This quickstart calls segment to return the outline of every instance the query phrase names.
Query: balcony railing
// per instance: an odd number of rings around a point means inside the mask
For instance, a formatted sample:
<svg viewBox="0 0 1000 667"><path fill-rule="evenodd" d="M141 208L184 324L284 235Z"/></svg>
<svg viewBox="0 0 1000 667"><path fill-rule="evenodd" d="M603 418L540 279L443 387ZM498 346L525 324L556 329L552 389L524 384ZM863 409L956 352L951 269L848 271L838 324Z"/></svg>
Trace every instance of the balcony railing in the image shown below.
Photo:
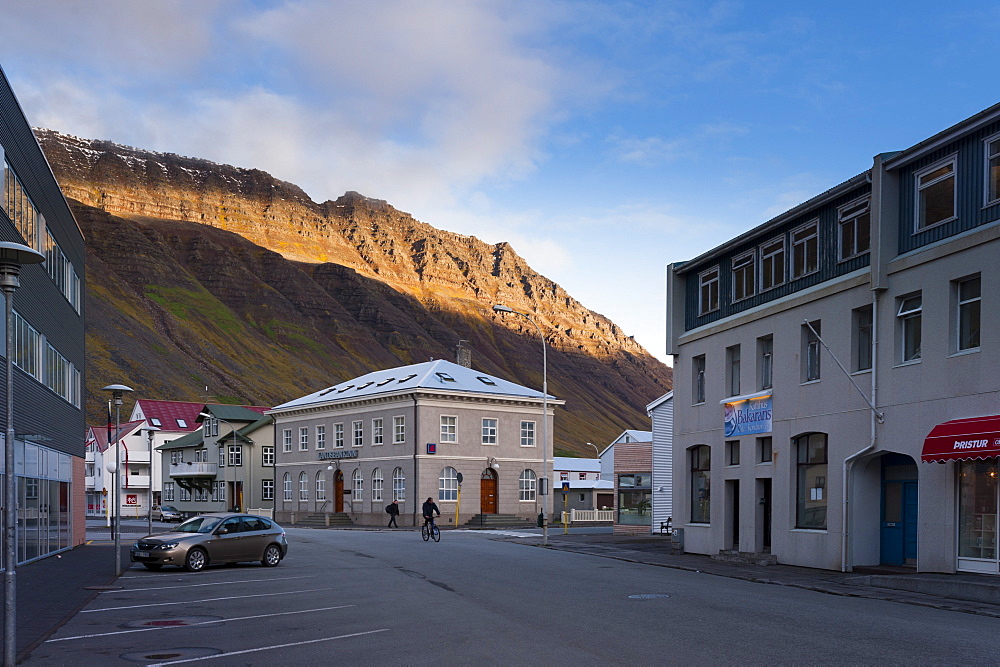
<svg viewBox="0 0 1000 667"><path fill-rule="evenodd" d="M128 459L130 463L143 463L148 464L150 461L150 451L130 451L128 454ZM124 459L124 453L123 456Z"/></svg>
<svg viewBox="0 0 1000 667"><path fill-rule="evenodd" d="M87 490L94 490L95 486L95 476L85 476L85 485Z"/></svg>
<svg viewBox="0 0 1000 667"><path fill-rule="evenodd" d="M122 478L123 488L127 480L127 486L129 489L134 488L141 488L145 489L150 487L150 477L147 475L130 475Z"/></svg>
<svg viewBox="0 0 1000 667"><path fill-rule="evenodd" d="M169 469L169 476L173 478L186 477L215 477L219 466L215 463L199 462L183 462L185 463L170 464Z"/></svg>
<svg viewBox="0 0 1000 667"><path fill-rule="evenodd" d="M95 459L95 453L91 451L87 451L85 454L85 462L90 463L94 463Z"/></svg>

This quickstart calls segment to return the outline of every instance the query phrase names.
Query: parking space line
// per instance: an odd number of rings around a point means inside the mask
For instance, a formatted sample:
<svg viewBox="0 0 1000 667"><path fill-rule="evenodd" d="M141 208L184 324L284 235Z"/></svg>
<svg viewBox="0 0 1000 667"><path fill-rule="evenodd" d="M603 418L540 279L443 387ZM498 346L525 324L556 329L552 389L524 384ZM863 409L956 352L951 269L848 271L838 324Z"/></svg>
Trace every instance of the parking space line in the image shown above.
<svg viewBox="0 0 1000 667"><path fill-rule="evenodd" d="M223 581L219 582L194 584L187 584L176 586L150 587L144 588L113 590L115 591L102 591L103 594L108 592L117 594L126 593L135 593L159 590L165 590L178 589L209 586L232 585L234 581ZM250 580L239 580L239 583L251 583L277 581L307 578L315 578L314 574L306 576L285 577Z"/></svg>
<svg viewBox="0 0 1000 667"><path fill-rule="evenodd" d="M171 665L222 658L270 650L282 649L286 648L355 637L384 632L389 630L389 628L380 629L348 634L332 637L283 644L223 653L209 656L152 664L147 667L164 667Z"/></svg>
<svg viewBox="0 0 1000 667"><path fill-rule="evenodd" d="M161 626L149 628L143 628L103 633L98 633L61 638L49 639L44 643L52 643L84 639L121 635L134 633L184 628L193 628L201 625L220 624L236 621L252 620L263 618L270 618L305 613L344 609L353 607L356 605L342 605L322 608L275 613L206 621L180 626Z"/></svg>
<svg viewBox="0 0 1000 667"><path fill-rule="evenodd" d="M115 610L122 610L140 608L147 608L163 606L183 605L210 602L252 598L277 596L304 593L315 592L327 590L334 590L334 587L327 588L315 589L315 588L275 593L222 597L173 602L152 603L95 609L85 609L79 613L84 613L105 612Z"/></svg>

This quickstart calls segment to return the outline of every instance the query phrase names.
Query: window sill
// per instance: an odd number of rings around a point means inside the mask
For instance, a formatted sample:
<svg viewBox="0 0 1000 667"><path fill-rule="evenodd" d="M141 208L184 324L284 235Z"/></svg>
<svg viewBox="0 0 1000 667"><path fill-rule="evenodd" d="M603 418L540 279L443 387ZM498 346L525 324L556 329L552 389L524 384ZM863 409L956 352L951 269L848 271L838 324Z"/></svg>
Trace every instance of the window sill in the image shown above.
<svg viewBox="0 0 1000 667"><path fill-rule="evenodd" d="M914 228L913 235L917 235L940 226L954 221L958 219L958 215L954 215L946 219L918 228L916 220Z"/></svg>
<svg viewBox="0 0 1000 667"><path fill-rule="evenodd" d="M771 461L760 461L755 464L755 465L760 466L772 466L773 464L773 460Z"/></svg>
<svg viewBox="0 0 1000 667"><path fill-rule="evenodd" d="M858 370L857 370L850 373L851 376L867 375L871 373L873 369L869 368Z"/></svg>
<svg viewBox="0 0 1000 667"><path fill-rule="evenodd" d="M818 534L827 534L829 529L825 528L820 529L818 528L794 528L789 531L795 533Z"/></svg>
<svg viewBox="0 0 1000 667"><path fill-rule="evenodd" d="M958 351L949 355L948 354L948 358L960 357L980 353L981 349L980 347L976 347Z"/></svg>
<svg viewBox="0 0 1000 667"><path fill-rule="evenodd" d="M921 363L922 360L918 358L919 359L915 359L901 362L892 367L894 368L898 368L917 365Z"/></svg>
<svg viewBox="0 0 1000 667"><path fill-rule="evenodd" d="M693 402L692 407L701 406L706 404L706 401L700 401L695 403L694 404Z"/></svg>
<svg viewBox="0 0 1000 667"><path fill-rule="evenodd" d="M804 386L817 384L821 381L821 377L817 379L811 380L807 380L800 383L800 386Z"/></svg>

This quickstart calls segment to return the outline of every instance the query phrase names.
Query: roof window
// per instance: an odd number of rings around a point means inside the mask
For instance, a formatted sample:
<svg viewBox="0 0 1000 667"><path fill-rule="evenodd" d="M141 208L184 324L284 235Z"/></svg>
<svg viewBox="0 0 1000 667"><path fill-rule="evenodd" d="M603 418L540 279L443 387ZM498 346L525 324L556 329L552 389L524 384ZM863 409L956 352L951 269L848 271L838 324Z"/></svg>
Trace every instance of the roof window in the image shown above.
<svg viewBox="0 0 1000 667"><path fill-rule="evenodd" d="M357 386L355 390L360 390L365 388L375 383L373 381L369 381L365 383Z"/></svg>
<svg viewBox="0 0 1000 667"><path fill-rule="evenodd" d="M151 418L150 420L152 425L158 427L162 426L161 420L157 418Z"/></svg>
<svg viewBox="0 0 1000 667"><path fill-rule="evenodd" d="M457 381L453 377L446 373L442 372L436 372L435 374L443 381L453 382Z"/></svg>
<svg viewBox="0 0 1000 667"><path fill-rule="evenodd" d="M331 387L324 390L319 393L320 396L324 396L330 393L336 389L336 385Z"/></svg>
<svg viewBox="0 0 1000 667"><path fill-rule="evenodd" d="M375 384L380 387L390 383L394 381L396 379L392 377L390 377Z"/></svg>
<svg viewBox="0 0 1000 667"><path fill-rule="evenodd" d="M416 377L416 374L412 374L400 379L399 382L402 383L412 379Z"/></svg>
<svg viewBox="0 0 1000 667"><path fill-rule="evenodd" d="M338 393L343 393L347 391L353 387L355 385L351 384L349 384L338 390Z"/></svg>
<svg viewBox="0 0 1000 667"><path fill-rule="evenodd" d="M496 386L496 382L492 379L488 377L484 376L477 376L477 379L485 384L493 386Z"/></svg>
<svg viewBox="0 0 1000 667"><path fill-rule="evenodd" d="M188 427L186 421L186 420L178 418L176 421L179 427L183 428L187 428Z"/></svg>

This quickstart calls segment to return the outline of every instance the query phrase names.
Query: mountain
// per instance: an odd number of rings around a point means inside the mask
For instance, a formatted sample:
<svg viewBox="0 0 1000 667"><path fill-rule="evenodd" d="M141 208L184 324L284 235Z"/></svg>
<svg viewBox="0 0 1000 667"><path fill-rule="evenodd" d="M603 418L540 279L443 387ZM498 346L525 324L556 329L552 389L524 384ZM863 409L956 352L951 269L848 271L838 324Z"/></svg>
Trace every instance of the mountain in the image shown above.
<svg viewBox="0 0 1000 667"><path fill-rule="evenodd" d="M497 302L531 314L548 343L549 392L567 403L556 415L555 448L563 454L594 455L587 441L603 446L626 428L648 428L643 406L672 387L672 372L605 317L587 309L552 281L533 271L508 243L488 244L475 238L439 230L381 201L350 192L334 201L315 203L298 187L255 170L37 130L36 135L84 233L88 256L86 309L88 315L87 412L93 422L103 419L101 386L118 381L129 385L141 396L172 400L275 404L372 370L438 358L454 359L459 340L472 349L473 367L541 389L541 343L535 325L516 315L499 316L490 309Z"/></svg>

